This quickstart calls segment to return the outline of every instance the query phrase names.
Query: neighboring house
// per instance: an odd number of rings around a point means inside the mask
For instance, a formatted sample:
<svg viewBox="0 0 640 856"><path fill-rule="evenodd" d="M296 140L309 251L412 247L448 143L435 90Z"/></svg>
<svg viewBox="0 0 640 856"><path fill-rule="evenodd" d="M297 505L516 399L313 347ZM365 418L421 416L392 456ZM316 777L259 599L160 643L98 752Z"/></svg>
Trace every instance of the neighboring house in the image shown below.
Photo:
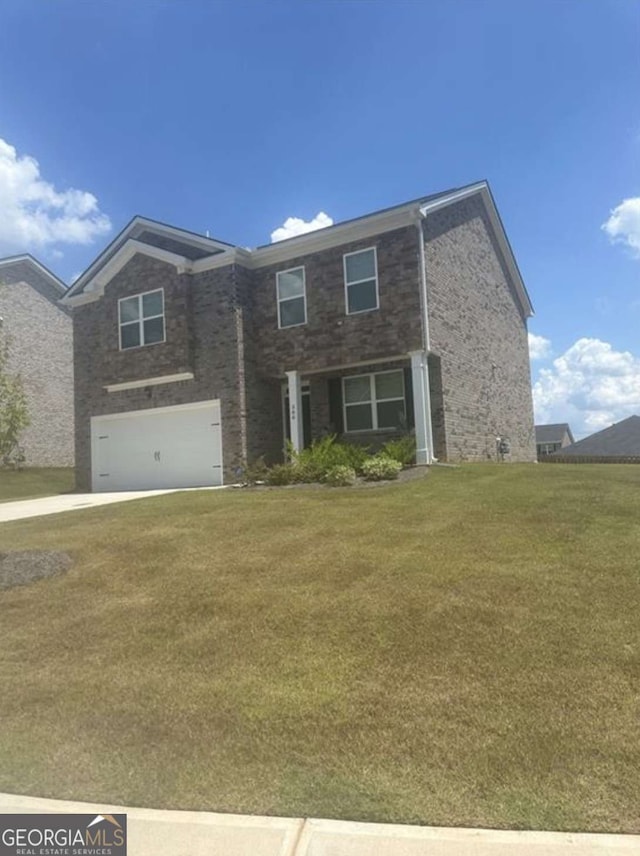
<svg viewBox="0 0 640 856"><path fill-rule="evenodd" d="M415 430L418 462L498 459L498 438L508 437L511 460L534 461L535 451L526 321L533 310L486 181L420 199L252 251L136 216L69 290L64 302L73 308L76 382L76 458L78 487L98 490L218 484L237 481L243 466L263 455L269 461L281 460L286 436L297 449L328 432L374 447L409 430Z"/></svg>
<svg viewBox="0 0 640 856"><path fill-rule="evenodd" d="M575 442L568 422L555 424L535 425L535 431L536 447L538 460L543 456L551 454Z"/></svg>
<svg viewBox="0 0 640 856"><path fill-rule="evenodd" d="M633 415L625 419L568 446L563 448L552 455L552 459L587 459L591 462L613 462L626 460L640 462L640 416Z"/></svg>
<svg viewBox="0 0 640 856"><path fill-rule="evenodd" d="M72 320L68 309L59 303L67 287L50 271L29 254L0 259L0 315L3 333L9 339L9 369L21 375L26 395L31 423L22 435L20 444L25 452L25 466L73 466L74 458L73 345Z"/></svg>

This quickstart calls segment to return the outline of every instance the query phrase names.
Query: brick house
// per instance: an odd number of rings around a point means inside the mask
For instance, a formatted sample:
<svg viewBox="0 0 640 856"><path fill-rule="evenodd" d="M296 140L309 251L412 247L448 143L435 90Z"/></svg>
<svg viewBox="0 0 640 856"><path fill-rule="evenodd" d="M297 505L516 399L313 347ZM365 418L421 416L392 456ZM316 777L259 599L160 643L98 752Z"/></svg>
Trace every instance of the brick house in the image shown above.
<svg viewBox="0 0 640 856"><path fill-rule="evenodd" d="M97 490L214 484L235 482L244 463L263 456L270 461L281 460L286 436L298 448L329 431L372 447L407 430L415 431L419 462L497 459L497 437L508 437L511 460L534 461L535 450L526 322L533 310L486 181L421 199L251 251L136 216L70 289L63 301L73 308L75 339L76 453L78 487Z"/></svg>
<svg viewBox="0 0 640 856"><path fill-rule="evenodd" d="M0 259L0 322L3 334L9 340L9 371L21 374L26 395L31 423L21 437L20 444L24 452L26 466L74 466L73 331L70 311L59 303L67 287L50 271L30 255L25 254Z"/></svg>
<svg viewBox="0 0 640 856"><path fill-rule="evenodd" d="M574 443L574 438L568 423L555 423L551 424L535 425L535 431L536 447L538 460L561 449Z"/></svg>

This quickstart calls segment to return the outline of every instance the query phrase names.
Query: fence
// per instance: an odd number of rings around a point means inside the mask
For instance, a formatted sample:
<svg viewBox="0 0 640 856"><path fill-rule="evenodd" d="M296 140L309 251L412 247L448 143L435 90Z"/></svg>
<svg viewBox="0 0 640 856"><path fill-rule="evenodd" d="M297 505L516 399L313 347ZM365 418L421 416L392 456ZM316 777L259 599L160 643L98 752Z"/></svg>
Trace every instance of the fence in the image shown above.
<svg viewBox="0 0 640 856"><path fill-rule="evenodd" d="M620 464L640 464L640 456L598 456L576 455L560 455L554 454L552 455L543 455L538 458L539 463L562 463L577 464L581 463Z"/></svg>

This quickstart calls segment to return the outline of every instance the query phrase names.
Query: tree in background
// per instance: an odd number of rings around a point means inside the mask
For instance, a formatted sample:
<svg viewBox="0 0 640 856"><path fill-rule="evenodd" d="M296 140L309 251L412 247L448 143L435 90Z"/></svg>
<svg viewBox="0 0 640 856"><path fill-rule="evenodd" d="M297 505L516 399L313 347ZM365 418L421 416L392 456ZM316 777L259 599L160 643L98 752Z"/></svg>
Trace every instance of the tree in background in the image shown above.
<svg viewBox="0 0 640 856"><path fill-rule="evenodd" d="M9 366L9 337L2 331L2 319L0 319L0 466L9 466L18 468L24 463L24 455L19 444L20 435L30 422L26 397L20 375L11 372Z"/></svg>

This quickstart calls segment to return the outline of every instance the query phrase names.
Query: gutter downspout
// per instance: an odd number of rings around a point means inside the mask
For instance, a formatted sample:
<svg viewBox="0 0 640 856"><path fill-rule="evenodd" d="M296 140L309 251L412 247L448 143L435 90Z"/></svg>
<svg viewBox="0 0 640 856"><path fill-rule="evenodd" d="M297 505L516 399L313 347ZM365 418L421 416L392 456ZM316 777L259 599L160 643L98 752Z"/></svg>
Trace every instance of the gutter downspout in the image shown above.
<svg viewBox="0 0 640 856"><path fill-rule="evenodd" d="M419 255L420 286L423 356L422 378L426 417L426 436L427 440L426 463L430 464L437 461L434 455L430 386L428 366L428 357L431 351L428 309L428 297L425 252L425 242L423 228L423 223L426 223L427 213L426 207L421 207L418 212L416 226L418 233Z"/></svg>

